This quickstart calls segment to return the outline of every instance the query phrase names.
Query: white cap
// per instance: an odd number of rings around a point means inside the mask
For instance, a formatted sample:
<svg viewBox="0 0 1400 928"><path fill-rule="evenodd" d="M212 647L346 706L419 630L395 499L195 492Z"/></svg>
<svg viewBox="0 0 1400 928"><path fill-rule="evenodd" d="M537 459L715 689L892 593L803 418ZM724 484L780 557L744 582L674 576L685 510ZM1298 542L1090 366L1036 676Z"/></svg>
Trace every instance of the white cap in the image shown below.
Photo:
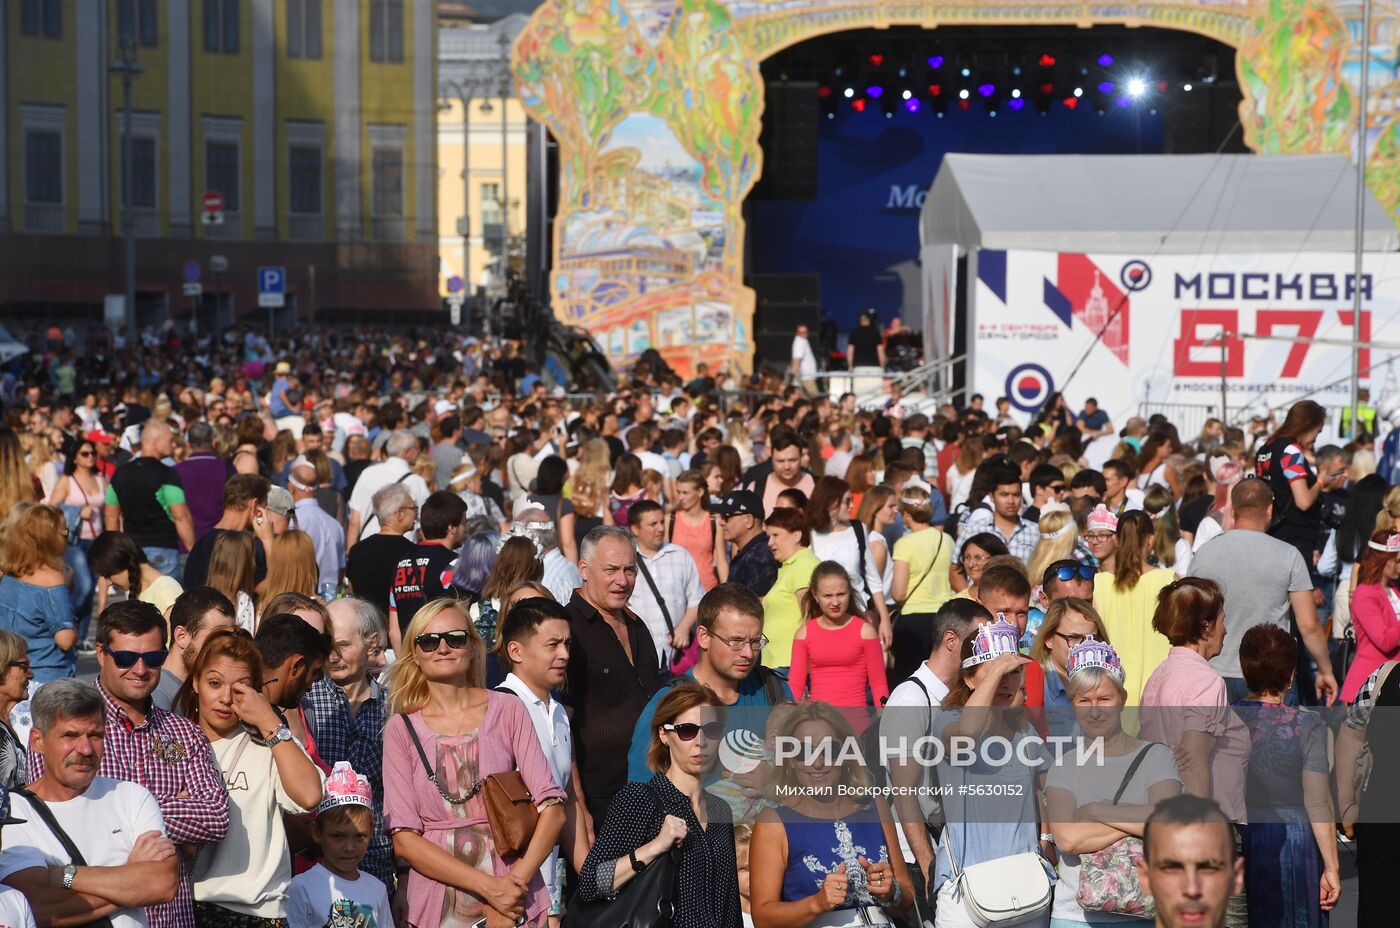
<svg viewBox="0 0 1400 928"><path fill-rule="evenodd" d="M434 407L436 415L442 416L458 411L458 405L446 399L441 399L436 402Z"/></svg>

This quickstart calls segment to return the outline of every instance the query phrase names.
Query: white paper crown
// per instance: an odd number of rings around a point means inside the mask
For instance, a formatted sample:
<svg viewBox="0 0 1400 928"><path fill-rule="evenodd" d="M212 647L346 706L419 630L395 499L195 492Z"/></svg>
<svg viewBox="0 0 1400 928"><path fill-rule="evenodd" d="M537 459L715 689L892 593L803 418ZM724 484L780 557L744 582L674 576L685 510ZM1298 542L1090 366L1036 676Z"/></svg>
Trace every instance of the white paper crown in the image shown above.
<svg viewBox="0 0 1400 928"><path fill-rule="evenodd" d="M1115 649L1110 644L1096 640L1093 635L1089 635L1081 643L1070 650L1067 662L1068 676L1072 678L1079 671L1092 668L1100 668L1107 672L1117 680L1120 685L1125 681L1125 673Z"/></svg>
<svg viewBox="0 0 1400 928"><path fill-rule="evenodd" d="M372 809L372 790L369 780L355 772L348 761L337 761L325 784L325 796L317 808L318 815L332 808L347 805L358 805Z"/></svg>
<svg viewBox="0 0 1400 928"><path fill-rule="evenodd" d="M1385 542L1381 543L1373 541L1368 541L1368 547L1375 550L1390 553L1400 553L1400 533L1395 533L1388 536Z"/></svg>
<svg viewBox="0 0 1400 928"><path fill-rule="evenodd" d="M967 669L992 660L1004 654L1019 654L1019 630L999 613L997 621L993 623L980 623L976 635L971 656L962 662L962 668Z"/></svg>
<svg viewBox="0 0 1400 928"><path fill-rule="evenodd" d="M1091 511L1086 520L1086 531L1102 530L1115 533L1118 525L1118 517L1105 506L1100 504Z"/></svg>

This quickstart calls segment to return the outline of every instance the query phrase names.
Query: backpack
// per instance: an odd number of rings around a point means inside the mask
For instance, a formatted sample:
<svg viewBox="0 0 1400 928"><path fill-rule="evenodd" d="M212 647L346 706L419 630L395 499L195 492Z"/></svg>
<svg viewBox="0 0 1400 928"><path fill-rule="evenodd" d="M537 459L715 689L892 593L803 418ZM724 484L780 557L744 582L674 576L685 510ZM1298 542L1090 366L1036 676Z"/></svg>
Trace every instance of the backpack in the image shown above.
<svg viewBox="0 0 1400 928"><path fill-rule="evenodd" d="M865 766L875 787L881 788L888 785L888 773L884 758L881 753L880 734L880 719L876 718L859 738L860 750L865 759ZM922 692L928 705L929 717L925 727L926 731L931 727L935 707L927 687L912 674L905 682L913 682ZM881 712L890 711L887 705ZM894 707L899 710L908 707Z"/></svg>

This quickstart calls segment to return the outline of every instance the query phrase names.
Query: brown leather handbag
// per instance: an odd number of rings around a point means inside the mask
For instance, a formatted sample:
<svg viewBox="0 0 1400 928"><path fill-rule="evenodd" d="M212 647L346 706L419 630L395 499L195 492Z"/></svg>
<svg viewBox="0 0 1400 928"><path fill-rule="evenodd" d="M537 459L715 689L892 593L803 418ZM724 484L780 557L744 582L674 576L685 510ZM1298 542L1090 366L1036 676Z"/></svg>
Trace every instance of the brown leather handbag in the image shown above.
<svg viewBox="0 0 1400 928"><path fill-rule="evenodd" d="M496 851L502 857L520 856L528 847L538 822L539 815L531 793L519 772L514 770L489 775L480 779L461 797L452 796L441 785L407 714L402 714L406 728L423 764L427 776L444 800L453 805L463 805L480 792Z"/></svg>

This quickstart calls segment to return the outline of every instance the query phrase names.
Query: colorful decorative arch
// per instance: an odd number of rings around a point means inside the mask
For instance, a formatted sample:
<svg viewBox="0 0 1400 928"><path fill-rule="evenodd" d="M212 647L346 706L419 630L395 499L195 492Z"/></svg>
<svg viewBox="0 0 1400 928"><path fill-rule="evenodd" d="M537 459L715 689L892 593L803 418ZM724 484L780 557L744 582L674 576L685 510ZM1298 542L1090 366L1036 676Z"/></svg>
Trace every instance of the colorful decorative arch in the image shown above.
<svg viewBox="0 0 1400 928"><path fill-rule="evenodd" d="M1152 26L1194 32L1233 46L1243 95L1240 112L1245 141L1254 151L1269 153L1356 152L1362 0L1125 0L1111 3L1053 0L545 0L516 42L514 65L521 98L533 117L547 125L559 142L561 171L551 287L554 310L561 320L591 330L615 362L625 364L650 347L684 373L700 361L748 370L752 362L754 292L743 285L743 201L763 168L759 140L764 94L759 62L783 48L827 33L894 26L997 25ZM1374 0L1372 18L1367 184L1400 225L1400 93L1396 49L1400 1Z"/></svg>

